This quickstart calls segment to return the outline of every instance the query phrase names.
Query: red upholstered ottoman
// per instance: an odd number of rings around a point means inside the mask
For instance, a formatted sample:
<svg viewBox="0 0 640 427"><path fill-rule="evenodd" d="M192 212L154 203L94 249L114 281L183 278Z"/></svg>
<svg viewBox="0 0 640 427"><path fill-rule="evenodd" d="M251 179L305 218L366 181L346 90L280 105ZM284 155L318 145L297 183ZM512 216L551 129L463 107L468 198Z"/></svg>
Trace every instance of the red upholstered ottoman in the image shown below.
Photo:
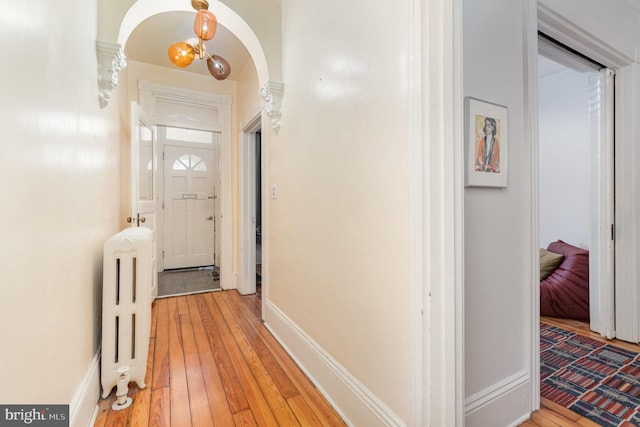
<svg viewBox="0 0 640 427"><path fill-rule="evenodd" d="M540 315L546 316L584 320L589 320L589 251L558 240L547 247L548 251L564 255L564 260L548 277L540 282Z"/></svg>

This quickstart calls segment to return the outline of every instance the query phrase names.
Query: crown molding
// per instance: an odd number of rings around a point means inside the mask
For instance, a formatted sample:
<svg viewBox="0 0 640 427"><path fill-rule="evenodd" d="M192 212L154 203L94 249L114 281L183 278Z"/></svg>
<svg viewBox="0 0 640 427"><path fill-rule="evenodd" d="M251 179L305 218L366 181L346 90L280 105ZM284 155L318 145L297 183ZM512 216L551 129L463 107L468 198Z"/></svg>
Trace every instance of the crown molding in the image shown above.
<svg viewBox="0 0 640 427"><path fill-rule="evenodd" d="M284 84L273 81L268 81L260 90L260 95L263 100L263 108L264 110L271 120L271 126L275 133L277 134L280 128L281 123L282 103Z"/></svg>
<svg viewBox="0 0 640 427"><path fill-rule="evenodd" d="M96 42L96 48L98 63L98 75L99 97L99 103L101 108L105 108L109 103L111 96L111 92L117 88L118 84L118 73L127 66L127 61L120 44L98 40Z"/></svg>

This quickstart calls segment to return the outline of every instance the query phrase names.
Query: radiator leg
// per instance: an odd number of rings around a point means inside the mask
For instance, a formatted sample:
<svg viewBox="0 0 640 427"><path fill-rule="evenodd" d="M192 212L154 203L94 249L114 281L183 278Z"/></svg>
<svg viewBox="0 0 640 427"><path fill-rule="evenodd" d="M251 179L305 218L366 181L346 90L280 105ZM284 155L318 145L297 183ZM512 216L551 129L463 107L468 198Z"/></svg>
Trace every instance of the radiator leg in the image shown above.
<svg viewBox="0 0 640 427"><path fill-rule="evenodd" d="M130 406L132 402L132 398L127 397L128 389L128 384L130 379L129 368L128 366L124 366L117 369L119 376L117 383L116 397L116 401L112 404L112 409L117 410L121 410L126 408Z"/></svg>

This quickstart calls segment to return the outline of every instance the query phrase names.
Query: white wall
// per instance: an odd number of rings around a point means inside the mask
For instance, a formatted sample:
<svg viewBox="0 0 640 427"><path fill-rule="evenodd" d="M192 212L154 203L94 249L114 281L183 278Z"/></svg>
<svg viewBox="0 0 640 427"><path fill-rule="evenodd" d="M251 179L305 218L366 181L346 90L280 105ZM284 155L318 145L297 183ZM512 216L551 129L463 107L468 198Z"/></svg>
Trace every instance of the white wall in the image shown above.
<svg viewBox="0 0 640 427"><path fill-rule="evenodd" d="M591 153L590 126L588 110L588 73L582 73L565 68L561 73L547 76L539 79L539 210L540 246L546 248L548 244L559 239L589 250L591 211L590 187L591 183Z"/></svg>
<svg viewBox="0 0 640 427"><path fill-rule="evenodd" d="M329 357L335 368L341 370L375 398L392 418L407 422L409 418L412 357L408 332L410 312L408 269L409 261L407 147L409 119L408 91L409 23L408 1L372 4L366 0L310 2L303 0L284 0L283 5L283 70L285 93L283 101L282 127L277 135L271 134L269 146L269 183L278 185L278 198L266 200L269 217L270 279L267 295L267 322L303 362L309 362L303 349L296 347L295 334L286 335L285 321L293 322L298 331L310 338L317 353ZM367 418L328 381L321 385L354 425L383 425ZM307 365L315 376L316 366Z"/></svg>
<svg viewBox="0 0 640 427"><path fill-rule="evenodd" d="M241 126L248 120L261 110L262 106L262 100L259 94L260 87L259 86L255 67L251 61L248 61L244 68L240 71L237 82L237 112L239 125Z"/></svg>
<svg viewBox="0 0 640 427"><path fill-rule="evenodd" d="M530 379L529 352L531 335L530 304L532 233L530 154L529 138L525 132L525 86L523 63L525 58L523 16L527 1L497 0L484 1L464 0L463 7L464 96L469 96L506 106L508 110L508 177L507 188L467 188L464 195L465 295L465 368L466 426L508 425L530 412Z"/></svg>
<svg viewBox="0 0 640 427"><path fill-rule="evenodd" d="M90 368L99 344L102 270L102 246L105 239L119 230L118 210L120 177L117 93L107 109L99 109L95 39L96 29L96 3L76 0L62 0L58 2L37 1L27 5L16 2L3 4L0 16L0 42L6 55L13 60L3 68L1 84L0 122L4 135L0 144L0 177L4 202L0 214L0 234L4 243L0 246L0 339L2 343L0 401L5 404L54 403L78 403L78 391L85 381L90 381ZM98 389L90 386L89 394L95 406Z"/></svg>

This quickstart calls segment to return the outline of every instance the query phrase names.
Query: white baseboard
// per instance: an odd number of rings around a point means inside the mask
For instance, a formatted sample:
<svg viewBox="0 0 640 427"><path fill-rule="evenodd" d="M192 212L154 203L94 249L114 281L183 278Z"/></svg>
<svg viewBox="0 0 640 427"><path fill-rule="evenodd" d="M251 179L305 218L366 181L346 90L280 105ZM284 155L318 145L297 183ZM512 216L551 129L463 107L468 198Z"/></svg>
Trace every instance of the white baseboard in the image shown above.
<svg viewBox="0 0 640 427"><path fill-rule="evenodd" d="M528 419L531 412L530 408L531 396L531 379L529 373L523 370L514 374L483 390L467 398L465 403L465 423L466 427L505 426L516 426Z"/></svg>
<svg viewBox="0 0 640 427"><path fill-rule="evenodd" d="M524 383L530 381L530 377L527 371L522 370L496 383L465 399L465 412L467 415L482 407L487 405L498 399Z"/></svg>
<svg viewBox="0 0 640 427"><path fill-rule="evenodd" d="M396 414L321 347L294 322L269 300L265 300L264 306L264 317L266 326L341 416L348 425L355 426L404 426L405 424Z"/></svg>
<svg viewBox="0 0 640 427"><path fill-rule="evenodd" d="M97 403L99 399L100 385L100 349L94 356L85 374L81 383L75 393L70 404L70 427L87 427L92 426L97 415L98 409Z"/></svg>

